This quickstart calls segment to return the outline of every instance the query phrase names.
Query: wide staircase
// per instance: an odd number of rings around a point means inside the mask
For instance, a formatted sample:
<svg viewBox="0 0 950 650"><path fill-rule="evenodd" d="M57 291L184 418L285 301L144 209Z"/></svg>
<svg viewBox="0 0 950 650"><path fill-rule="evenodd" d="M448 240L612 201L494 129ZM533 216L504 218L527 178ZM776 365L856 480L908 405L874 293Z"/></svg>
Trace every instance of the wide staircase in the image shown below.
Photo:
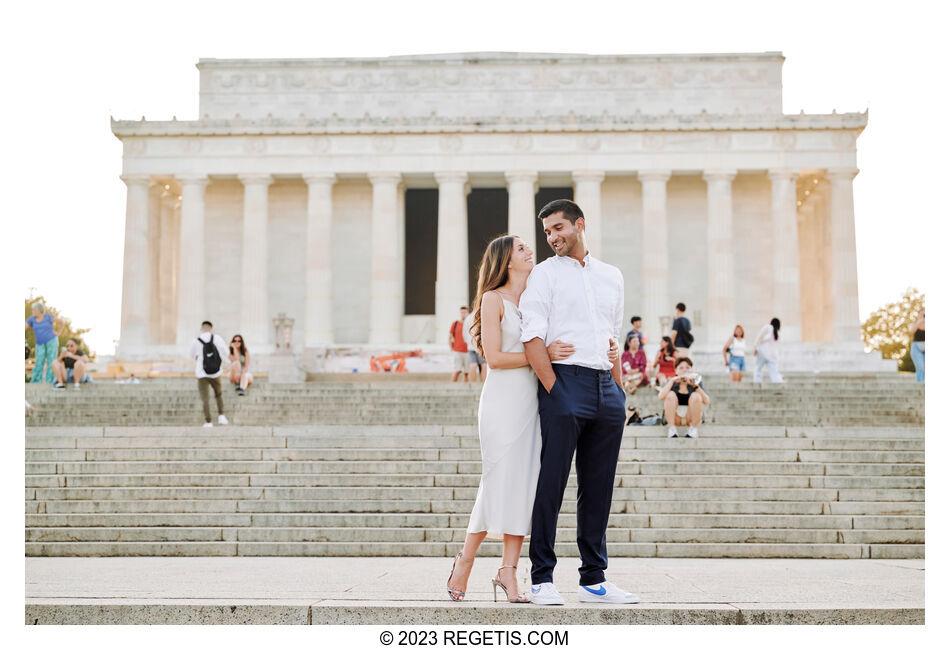
<svg viewBox="0 0 950 650"><path fill-rule="evenodd" d="M40 410L26 420L26 555L35 556L223 555L352 556L453 556L462 541L481 472L476 428L478 387L421 381L334 381L287 385L260 383L244 398L225 392L226 412L233 425L203 429L194 381L151 381L138 385L88 384L78 391L27 385L27 398ZM627 427L618 466L608 537L612 557L657 557L923 558L924 554L924 469L923 388L900 375L805 376L777 386L731 385L726 377L708 376L703 382L713 401L698 439L666 438L665 427ZM560 556L575 556L575 482L572 476L564 501L556 550ZM644 389L629 400L645 411L660 411L654 392ZM500 553L496 543L484 552Z"/></svg>

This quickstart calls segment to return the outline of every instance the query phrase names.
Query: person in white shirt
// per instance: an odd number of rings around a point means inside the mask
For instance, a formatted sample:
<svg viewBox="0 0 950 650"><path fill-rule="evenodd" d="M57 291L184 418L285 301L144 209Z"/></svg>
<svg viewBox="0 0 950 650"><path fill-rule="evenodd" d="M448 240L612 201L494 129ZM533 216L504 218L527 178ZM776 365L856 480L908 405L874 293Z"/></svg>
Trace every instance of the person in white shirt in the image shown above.
<svg viewBox="0 0 950 650"><path fill-rule="evenodd" d="M770 379L773 383L784 383L784 379L778 371L778 355L777 342L779 337L780 323L779 318L774 318L762 328L754 343L753 354L756 358L753 382L761 383L763 366L768 368Z"/></svg>
<svg viewBox="0 0 950 650"><path fill-rule="evenodd" d="M740 325L736 325L733 335L726 342L723 349L724 363L729 369L732 382L741 382L745 369L745 351L744 328Z"/></svg>
<svg viewBox="0 0 950 650"><path fill-rule="evenodd" d="M522 315L521 338L527 359L537 376L542 445L540 469L532 514L530 550L532 584L530 597L535 604L558 605L565 602L553 584L553 572L557 559L554 548L558 517L575 450L578 490L577 515L577 540L581 561L578 597L581 602L616 603L637 603L639 598L606 581L604 571L607 566L606 530L610 511L614 481L626 414L619 356L613 363L607 354L612 341L619 346L623 317L624 282L620 270L591 256L585 242L586 221L580 207L572 201L561 198L544 206L539 214L547 240L556 255L533 267L519 304ZM574 354L552 363L545 347L558 339L573 346Z"/></svg>
<svg viewBox="0 0 950 650"><path fill-rule="evenodd" d="M196 375L199 393L202 401L205 422L204 427L213 427L209 401L209 387L214 392L218 414L218 423L222 425L228 424L228 420L224 414L224 408L222 396L221 379L223 372L224 360L228 354L227 346L223 338L213 332L213 324L209 321L203 321L201 327L201 331L197 338L192 342L188 355L196 361Z"/></svg>

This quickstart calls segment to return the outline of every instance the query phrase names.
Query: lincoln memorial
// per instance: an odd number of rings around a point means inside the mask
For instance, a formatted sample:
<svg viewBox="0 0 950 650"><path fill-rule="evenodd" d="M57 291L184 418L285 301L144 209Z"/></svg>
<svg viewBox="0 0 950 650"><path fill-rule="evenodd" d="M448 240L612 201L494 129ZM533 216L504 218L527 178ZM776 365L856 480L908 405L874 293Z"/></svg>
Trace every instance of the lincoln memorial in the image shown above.
<svg viewBox="0 0 950 650"><path fill-rule="evenodd" d="M539 261L551 255L535 215L541 205L555 198L574 198L587 215L588 245L594 255L620 268L625 278L625 313L642 315L651 353L679 300L686 303L700 354L719 350L737 323L744 325L749 342L773 315L782 319L781 341L806 368L883 368L880 356L865 355L860 342L853 197L857 140L867 122L867 113L785 114L782 101L782 53L634 56L487 53L409 56L372 59L200 60L199 112L195 120L113 120L112 132L123 143L123 180L128 187L119 357L183 356L201 321L208 318L225 338L241 332L252 351L274 349L274 319L280 312L295 319L291 348L300 356L341 348L446 351L449 325L473 296L476 268L488 239L506 232L517 234L536 250Z"/></svg>

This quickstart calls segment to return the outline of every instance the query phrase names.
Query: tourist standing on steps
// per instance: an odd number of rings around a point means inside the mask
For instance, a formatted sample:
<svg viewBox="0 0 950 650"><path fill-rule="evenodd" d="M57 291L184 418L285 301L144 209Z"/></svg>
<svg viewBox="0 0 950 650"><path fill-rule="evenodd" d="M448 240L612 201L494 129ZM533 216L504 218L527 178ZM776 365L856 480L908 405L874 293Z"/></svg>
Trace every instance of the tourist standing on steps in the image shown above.
<svg viewBox="0 0 950 650"><path fill-rule="evenodd" d="M912 337L911 350L910 348L911 357L915 367L916 375L916 382L925 382L925 310L921 309L915 322L911 325L910 330Z"/></svg>
<svg viewBox="0 0 950 650"><path fill-rule="evenodd" d="M737 383L742 381L745 368L745 349L744 330L741 325L736 325L733 335L727 340L723 350L723 356L725 365L729 368L731 381Z"/></svg>
<svg viewBox="0 0 950 650"><path fill-rule="evenodd" d="M229 359L230 363L229 378L231 383L235 385L235 389L238 396L244 396L249 385L253 381L253 377L250 371L250 356L246 346L242 335L237 334L233 336L229 346Z"/></svg>
<svg viewBox="0 0 950 650"><path fill-rule="evenodd" d="M196 339L192 342L188 355L196 361L196 375L199 393L202 402L205 423L203 427L213 427L209 401L209 389L214 392L218 415L218 424L225 425L229 422L223 412L224 408L222 396L221 377L224 371L224 361L228 355L228 348L223 338L213 332L213 325L209 320L201 323L201 330Z"/></svg>
<svg viewBox="0 0 950 650"><path fill-rule="evenodd" d="M54 375L52 365L59 352L59 336L62 330L62 323L57 321L52 314L46 312L45 306L42 302L38 301L31 304L32 314L26 321L25 330L32 326L36 342L35 351L35 362L32 374L31 383L54 383Z"/></svg>
<svg viewBox="0 0 950 650"><path fill-rule="evenodd" d="M691 332L691 321L685 316L686 306L682 301L675 305L675 318L673 322L671 336L675 349L675 353L677 357L688 356L690 347L695 340Z"/></svg>
<svg viewBox="0 0 950 650"><path fill-rule="evenodd" d="M468 351L468 346L463 336L464 323L471 310L465 305L460 308L460 318L451 325L449 333L449 343L452 357L453 369L452 382L458 382L461 376L462 381L468 381L469 358Z"/></svg>
<svg viewBox="0 0 950 650"><path fill-rule="evenodd" d="M756 358L754 374L754 383L762 383L762 367L768 367L770 379L773 383L784 383L784 379L778 371L778 354L777 343L779 338L780 322L779 318L774 318L763 327L754 343L753 354Z"/></svg>

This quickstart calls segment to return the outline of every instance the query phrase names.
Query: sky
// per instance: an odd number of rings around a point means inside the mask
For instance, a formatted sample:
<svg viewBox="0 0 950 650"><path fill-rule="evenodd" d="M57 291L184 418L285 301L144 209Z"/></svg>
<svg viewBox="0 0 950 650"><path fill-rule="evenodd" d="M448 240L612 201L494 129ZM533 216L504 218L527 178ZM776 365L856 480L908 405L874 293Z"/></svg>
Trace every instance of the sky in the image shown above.
<svg viewBox="0 0 950 650"><path fill-rule="evenodd" d="M860 312L863 317L912 286L927 292L931 281L924 249L935 244L926 234L935 220L948 216L940 191L947 183L945 118L936 119L942 110L946 57L939 47L947 21L946 3L905 2L897 12L892 3L844 2L598 2L384 2L167 2L158 3L108 2L16 3L6 8L1 35L6 81L2 111L4 134L4 243L12 255L4 260L11 293L37 291L81 328L93 328L86 340L97 354L110 354L119 335L125 202L120 143L110 132L109 118L197 119L198 58L299 58L380 56L468 51L507 51L609 54L715 53L783 51L785 113L869 112L869 125L857 142L860 173L854 181Z"/></svg>

